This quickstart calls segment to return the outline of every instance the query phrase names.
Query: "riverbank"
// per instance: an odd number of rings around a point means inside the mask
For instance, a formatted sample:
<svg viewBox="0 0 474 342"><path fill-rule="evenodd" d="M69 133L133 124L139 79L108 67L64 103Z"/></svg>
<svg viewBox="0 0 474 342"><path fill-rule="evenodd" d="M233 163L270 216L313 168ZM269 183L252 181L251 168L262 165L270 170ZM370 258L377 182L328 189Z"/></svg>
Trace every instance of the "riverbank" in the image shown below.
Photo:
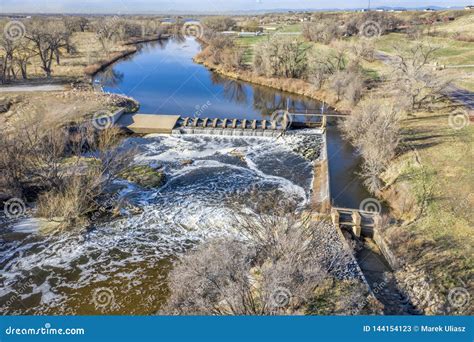
<svg viewBox="0 0 474 342"><path fill-rule="evenodd" d="M210 70L215 72L223 76L250 83L265 86L270 88L303 96L319 101L324 101L337 111L346 114L350 114L351 110L351 106L343 101L338 101L335 94L325 89L321 89L319 90L310 83L303 80L297 79L270 78L257 75L253 72L248 70L238 70L238 71L226 69L221 65L217 65L213 63L206 58L203 51L192 59L196 62L203 65Z"/></svg>
<svg viewBox="0 0 474 342"><path fill-rule="evenodd" d="M87 76L92 78L95 74L103 70L107 67L121 59L126 57L137 52L138 48L136 46L127 47L124 51L115 52L111 54L108 58L99 61L93 64L87 65L84 69L84 74Z"/></svg>
<svg viewBox="0 0 474 342"><path fill-rule="evenodd" d="M90 65L87 65L84 69L84 74L92 78L96 74L116 62L139 51L138 44L153 42L161 40L169 39L171 37L168 35L160 35L159 37L135 38L131 38L127 41L122 43L121 46L124 50L115 52L106 58L95 63Z"/></svg>

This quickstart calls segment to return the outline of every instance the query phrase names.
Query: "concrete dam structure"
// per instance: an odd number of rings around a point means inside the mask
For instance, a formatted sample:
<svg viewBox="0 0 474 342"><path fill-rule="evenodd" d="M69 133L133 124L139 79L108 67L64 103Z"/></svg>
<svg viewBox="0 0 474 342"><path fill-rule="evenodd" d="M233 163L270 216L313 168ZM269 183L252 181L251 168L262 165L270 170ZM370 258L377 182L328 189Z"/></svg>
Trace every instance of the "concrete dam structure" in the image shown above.
<svg viewBox="0 0 474 342"><path fill-rule="evenodd" d="M114 124L131 132L139 134L159 133L166 134L201 134L216 135L239 136L263 136L274 137L279 136L289 129L294 128L325 128L325 119L318 123L292 122L291 117L274 120L256 120L240 119L183 117L179 115L134 114L123 114L114 120Z"/></svg>
<svg viewBox="0 0 474 342"><path fill-rule="evenodd" d="M288 127L288 123L266 120L229 119L220 119L216 118L212 119L206 118L205 119L185 117L179 119L175 127L171 132L175 134L201 134L220 135L243 136L280 136Z"/></svg>

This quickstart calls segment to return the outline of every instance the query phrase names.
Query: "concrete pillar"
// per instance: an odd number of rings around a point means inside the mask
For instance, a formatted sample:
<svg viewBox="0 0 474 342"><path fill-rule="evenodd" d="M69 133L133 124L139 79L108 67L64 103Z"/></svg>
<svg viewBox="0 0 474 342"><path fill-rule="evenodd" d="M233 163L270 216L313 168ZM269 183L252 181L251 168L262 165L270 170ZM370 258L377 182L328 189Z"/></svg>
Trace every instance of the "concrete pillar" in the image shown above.
<svg viewBox="0 0 474 342"><path fill-rule="evenodd" d="M194 118L193 125L193 127L197 127L199 119L200 118Z"/></svg>
<svg viewBox="0 0 474 342"><path fill-rule="evenodd" d="M334 225L339 226L340 218L340 214L337 209L333 208L331 210L331 218Z"/></svg>
<svg viewBox="0 0 474 342"><path fill-rule="evenodd" d="M207 127L207 124L209 120L210 119L206 118L203 120L202 127L205 128Z"/></svg>
<svg viewBox="0 0 474 342"><path fill-rule="evenodd" d="M222 128L226 128L227 127L227 123L228 119L223 119L222 122Z"/></svg>
<svg viewBox="0 0 474 342"><path fill-rule="evenodd" d="M237 119L233 119L232 123L232 127L233 129L237 128Z"/></svg>
<svg viewBox="0 0 474 342"><path fill-rule="evenodd" d="M257 127L257 120L253 120L252 123L252 129L254 129L254 131Z"/></svg>
<svg viewBox="0 0 474 342"><path fill-rule="evenodd" d="M274 120L272 120L271 123L271 128L272 130L276 130L277 126L277 122Z"/></svg>
<svg viewBox="0 0 474 342"><path fill-rule="evenodd" d="M246 129L247 121L248 120L244 119L242 121L241 127L242 129Z"/></svg>
<svg viewBox="0 0 474 342"><path fill-rule="evenodd" d="M282 129L285 130L289 128L288 126L289 124L288 120L287 115L284 115L284 117L282 123Z"/></svg>
<svg viewBox="0 0 474 342"><path fill-rule="evenodd" d="M189 122L189 117L186 117L184 120L183 125L184 127L188 126Z"/></svg>
<svg viewBox="0 0 474 342"><path fill-rule="evenodd" d="M267 127L266 128L267 124L266 126L267 123L267 120L262 120L262 128L264 131Z"/></svg>
<svg viewBox="0 0 474 342"><path fill-rule="evenodd" d="M217 128L218 118L214 118L216 119L213 119L212 126L213 128Z"/></svg>
<svg viewBox="0 0 474 342"><path fill-rule="evenodd" d="M374 227L374 229L380 229L382 225L382 219L381 215L377 213L377 215L376 213L373 217Z"/></svg>
<svg viewBox="0 0 474 342"><path fill-rule="evenodd" d="M324 115L322 118L322 128L326 128L327 124L327 117Z"/></svg>
<svg viewBox="0 0 474 342"><path fill-rule="evenodd" d="M356 237L360 237L361 233L361 216L359 212L357 211L353 211L352 214L352 219L354 224L353 227L353 232Z"/></svg>

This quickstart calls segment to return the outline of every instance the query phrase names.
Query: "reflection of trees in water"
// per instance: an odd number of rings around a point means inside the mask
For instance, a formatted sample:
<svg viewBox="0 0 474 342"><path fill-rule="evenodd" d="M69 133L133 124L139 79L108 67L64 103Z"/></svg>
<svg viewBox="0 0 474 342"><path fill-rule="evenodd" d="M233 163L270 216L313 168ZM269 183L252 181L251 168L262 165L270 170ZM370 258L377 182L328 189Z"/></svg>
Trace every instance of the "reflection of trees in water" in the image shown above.
<svg viewBox="0 0 474 342"><path fill-rule="evenodd" d="M172 33L172 39L177 43L184 43L186 40L186 36L181 33L183 32L179 31L175 31L177 32Z"/></svg>
<svg viewBox="0 0 474 342"><path fill-rule="evenodd" d="M296 95L279 92L265 87L254 86L253 101L254 99L254 108L260 111L263 116L267 115L271 115L275 110L280 109L287 109L285 108L294 109L312 109L317 107L317 101L296 96Z"/></svg>
<svg viewBox="0 0 474 342"><path fill-rule="evenodd" d="M227 99L234 102L242 104L247 104L248 100L247 99L247 95L245 89L245 85L241 82L229 79L224 78L219 75L215 73L211 73L211 80L213 84L218 84L223 85L223 96Z"/></svg>
<svg viewBox="0 0 474 342"><path fill-rule="evenodd" d="M106 68L100 75L100 81L102 86L111 87L117 87L123 81L124 75L122 72L117 71L113 68Z"/></svg>
<svg viewBox="0 0 474 342"><path fill-rule="evenodd" d="M260 111L263 116L272 114L276 109L281 109L286 108L286 98L282 97L275 91L268 88L260 87L254 87L253 98L254 108Z"/></svg>
<svg viewBox="0 0 474 342"><path fill-rule="evenodd" d="M275 91L275 90L267 87L252 85L253 93L253 105L254 109L258 110L262 116L270 116L275 110L288 108L291 109L302 110L306 109L313 110L320 108L319 102L292 94ZM223 96L227 99L234 102L242 104L248 104L246 87L250 86L242 82L233 80L223 77L216 73L211 73L211 80L214 85L222 85L224 88Z"/></svg>
<svg viewBox="0 0 474 342"><path fill-rule="evenodd" d="M156 40L148 42L145 44L141 44L139 45L139 49L144 51L145 52L151 52L157 48L161 49L159 50L164 50L168 44L169 43L169 39L158 39L160 40Z"/></svg>

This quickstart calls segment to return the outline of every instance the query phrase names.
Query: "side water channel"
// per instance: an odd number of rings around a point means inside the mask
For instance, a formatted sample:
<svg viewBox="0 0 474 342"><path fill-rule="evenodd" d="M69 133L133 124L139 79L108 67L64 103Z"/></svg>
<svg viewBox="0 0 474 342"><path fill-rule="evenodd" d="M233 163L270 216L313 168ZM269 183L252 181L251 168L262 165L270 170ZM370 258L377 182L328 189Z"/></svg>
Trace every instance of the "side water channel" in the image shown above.
<svg viewBox="0 0 474 342"><path fill-rule="evenodd" d="M327 136L328 162L329 166L331 195L332 205L336 207L351 208L358 208L363 200L372 197L363 185L361 180L358 176L360 165L360 158L353 147L341 137L341 133L337 127L337 123L334 119L328 121ZM384 313L392 315L419 314L406 295L401 292L393 276L391 267L372 237L368 236L361 236L358 240L348 230L343 234L357 246L356 258L366 279L374 294L385 306Z"/></svg>

